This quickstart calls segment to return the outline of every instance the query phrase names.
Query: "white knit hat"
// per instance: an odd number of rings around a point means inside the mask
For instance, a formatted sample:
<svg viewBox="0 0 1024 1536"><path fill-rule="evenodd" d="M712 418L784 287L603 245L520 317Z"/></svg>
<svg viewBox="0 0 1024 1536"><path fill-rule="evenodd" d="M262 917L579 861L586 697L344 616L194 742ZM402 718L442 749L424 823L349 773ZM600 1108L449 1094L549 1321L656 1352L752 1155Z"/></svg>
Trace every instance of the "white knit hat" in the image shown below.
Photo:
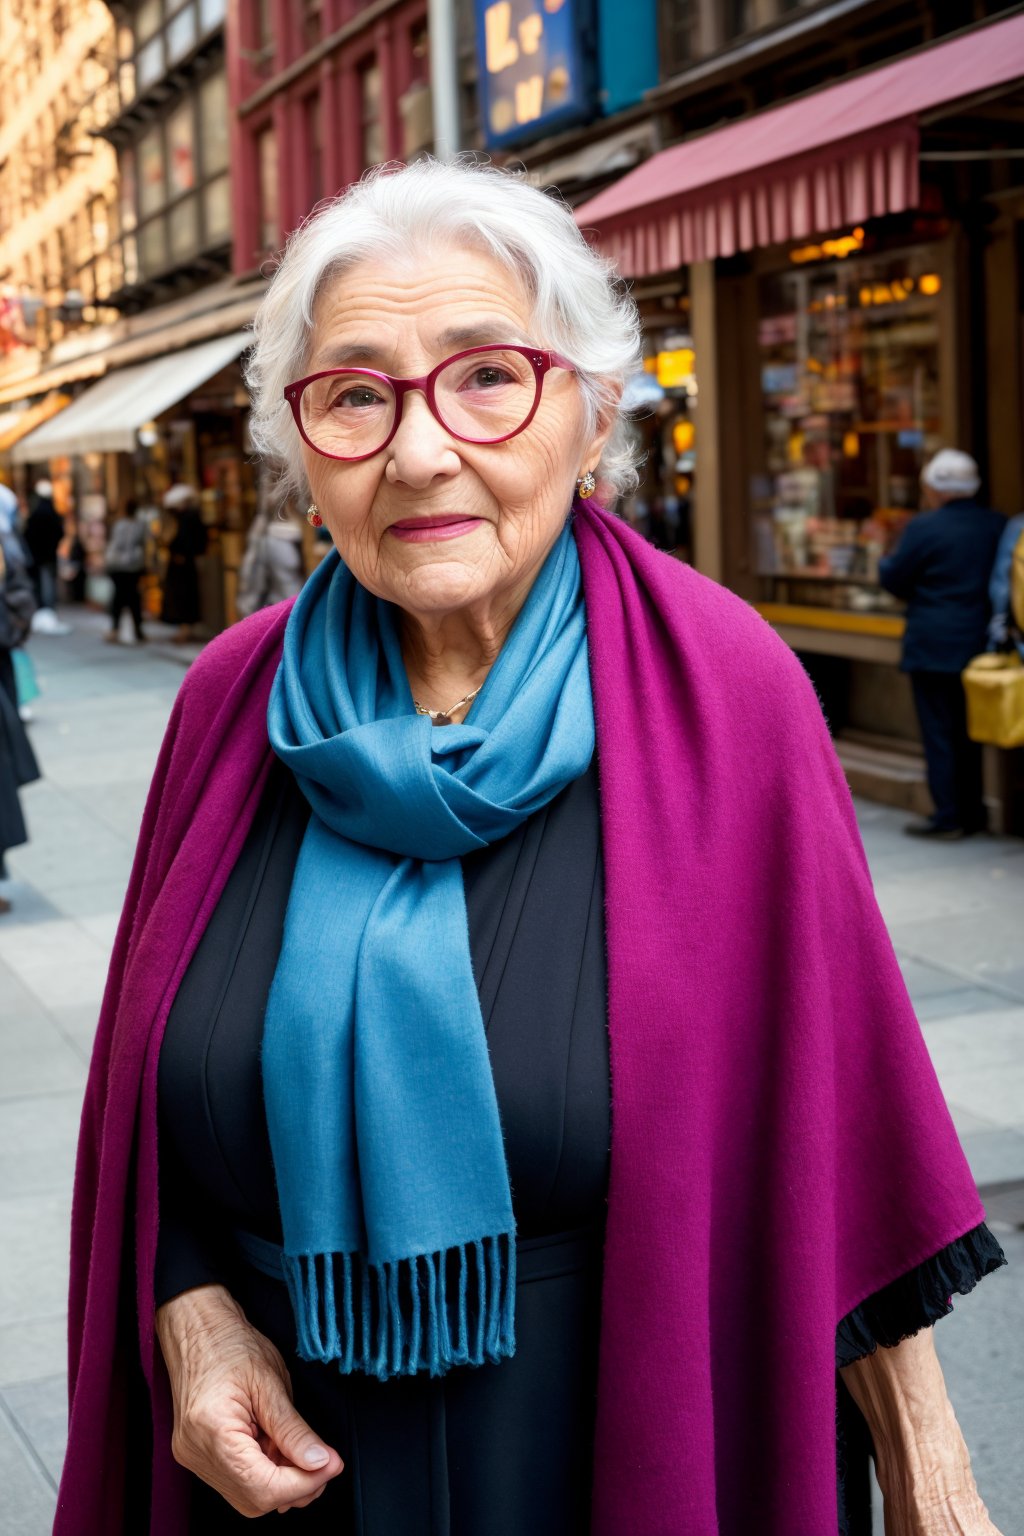
<svg viewBox="0 0 1024 1536"><path fill-rule="evenodd" d="M978 490L981 482L977 464L971 456L959 450L946 448L939 451L921 471L921 482L943 496L968 498L974 496Z"/></svg>

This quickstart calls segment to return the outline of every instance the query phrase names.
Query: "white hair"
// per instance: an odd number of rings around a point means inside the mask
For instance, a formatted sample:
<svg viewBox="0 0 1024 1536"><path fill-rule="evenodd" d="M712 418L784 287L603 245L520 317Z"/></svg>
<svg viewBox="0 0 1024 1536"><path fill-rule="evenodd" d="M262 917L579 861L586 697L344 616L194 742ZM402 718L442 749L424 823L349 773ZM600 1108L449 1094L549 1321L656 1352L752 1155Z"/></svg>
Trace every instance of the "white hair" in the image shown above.
<svg viewBox="0 0 1024 1536"><path fill-rule="evenodd" d="M359 261L409 258L440 242L483 252L517 274L533 304L534 344L562 352L577 366L589 432L611 412L615 420L597 470L598 485L620 494L636 485L636 452L617 403L626 379L641 367L640 325L636 307L611 264L588 246L565 203L529 185L520 175L465 161L443 163L427 158L406 166L377 166L338 197L321 204L290 237L254 321L254 345L244 372L252 399L250 434L255 448L279 466L285 490L305 493L300 439L284 396L285 385L304 374L309 356L315 305L326 284Z"/></svg>

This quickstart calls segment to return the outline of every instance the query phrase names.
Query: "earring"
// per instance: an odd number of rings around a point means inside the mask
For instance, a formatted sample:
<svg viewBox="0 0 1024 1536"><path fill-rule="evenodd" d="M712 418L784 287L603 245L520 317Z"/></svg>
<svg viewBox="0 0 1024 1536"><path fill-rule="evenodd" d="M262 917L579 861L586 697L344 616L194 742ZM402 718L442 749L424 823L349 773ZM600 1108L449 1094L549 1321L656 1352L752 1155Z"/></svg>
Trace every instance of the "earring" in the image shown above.
<svg viewBox="0 0 1024 1536"><path fill-rule="evenodd" d="M587 470L576 480L576 489L579 496L584 499L592 496L596 488L596 479L594 474L591 470Z"/></svg>
<svg viewBox="0 0 1024 1536"><path fill-rule="evenodd" d="M306 517L308 522L312 527L317 528L323 526L323 519L314 503L307 508Z"/></svg>

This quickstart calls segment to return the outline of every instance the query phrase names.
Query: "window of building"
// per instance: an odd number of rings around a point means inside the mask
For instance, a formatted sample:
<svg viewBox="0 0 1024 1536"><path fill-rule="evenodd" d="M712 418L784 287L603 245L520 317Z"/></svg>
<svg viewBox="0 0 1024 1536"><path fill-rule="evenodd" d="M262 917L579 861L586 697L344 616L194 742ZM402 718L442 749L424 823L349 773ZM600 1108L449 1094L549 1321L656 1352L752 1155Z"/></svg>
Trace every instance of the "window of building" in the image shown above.
<svg viewBox="0 0 1024 1536"><path fill-rule="evenodd" d="M200 0L199 13L200 31L204 34L216 28L224 22L226 14L226 5L225 0Z"/></svg>
<svg viewBox="0 0 1024 1536"><path fill-rule="evenodd" d="M720 12L722 20L723 42L728 43L753 30L757 24L755 0L725 0Z"/></svg>
<svg viewBox="0 0 1024 1536"><path fill-rule="evenodd" d="M308 48L315 46L321 40L322 30L322 22L323 0L302 0L302 38L304 46Z"/></svg>
<svg viewBox="0 0 1024 1536"><path fill-rule="evenodd" d="M122 232L126 233L135 229L137 218L136 212L137 202L136 155L134 148L126 147L119 156L120 210L120 227Z"/></svg>
<svg viewBox="0 0 1024 1536"><path fill-rule="evenodd" d="M383 162L386 157L382 116L381 70L375 59L362 64L359 70L361 113L361 133L362 163L364 168Z"/></svg>
<svg viewBox="0 0 1024 1536"><path fill-rule="evenodd" d="M698 0L661 0L658 17L659 27L659 53L663 78L668 78L679 72L700 56L700 10Z"/></svg>
<svg viewBox="0 0 1024 1536"><path fill-rule="evenodd" d="M134 15L134 30L136 49L157 32L161 24L162 18L162 0L143 0Z"/></svg>
<svg viewBox="0 0 1024 1536"><path fill-rule="evenodd" d="M920 247L908 252L806 266L761 278L758 344L764 419L763 473L754 478L753 497L756 568L767 600L881 612L895 605L877 586L878 563L917 507L919 471L940 443L938 296L941 286L933 248Z"/></svg>
<svg viewBox="0 0 1024 1536"><path fill-rule="evenodd" d="M409 38L409 52L412 63L411 76L412 81L429 81L429 33L427 20L422 20L411 26Z"/></svg>
<svg viewBox="0 0 1024 1536"><path fill-rule="evenodd" d="M259 134L257 141L259 186L260 224L260 245L263 250L274 250L279 242L278 163L278 150L275 130L270 126Z"/></svg>
<svg viewBox="0 0 1024 1536"><path fill-rule="evenodd" d="M229 238L231 231L231 211L229 179L225 174L207 184L203 191L203 214L206 245L221 243Z"/></svg>
<svg viewBox="0 0 1024 1536"><path fill-rule="evenodd" d="M163 36L158 34L141 48L136 55L135 68L136 89L141 92L156 81L164 73L163 54Z"/></svg>
<svg viewBox="0 0 1024 1536"><path fill-rule="evenodd" d="M314 204L320 200L323 195L323 168L321 113L320 98L318 94L311 94L304 99L303 106L305 145L308 168L308 190L310 202Z"/></svg>
<svg viewBox="0 0 1024 1536"><path fill-rule="evenodd" d="M166 200L166 186L163 147L163 135L162 124L151 127L138 144L139 202L140 217L144 218L162 208Z"/></svg>
<svg viewBox="0 0 1024 1536"><path fill-rule="evenodd" d="M142 226L138 239L138 248L139 262L143 275L150 275L161 270L167 265L165 231L165 222L163 216L152 219Z"/></svg>
<svg viewBox="0 0 1024 1536"><path fill-rule="evenodd" d="M229 125L226 74L222 71L206 78L199 87L202 167L204 177L216 175L227 168L229 155Z"/></svg>
<svg viewBox="0 0 1024 1536"><path fill-rule="evenodd" d="M196 183L194 116L194 101L186 98L172 113L167 122L167 144L170 193L171 197L192 190Z"/></svg>
<svg viewBox="0 0 1024 1536"><path fill-rule="evenodd" d="M197 39L197 18L195 6L190 2L178 12L168 24L166 31L167 60L169 65L184 57L195 46Z"/></svg>
<svg viewBox="0 0 1024 1536"><path fill-rule="evenodd" d="M175 205L169 219L170 241L170 253L173 260L181 260L195 253L200 243L199 220L199 203L196 196L188 196Z"/></svg>

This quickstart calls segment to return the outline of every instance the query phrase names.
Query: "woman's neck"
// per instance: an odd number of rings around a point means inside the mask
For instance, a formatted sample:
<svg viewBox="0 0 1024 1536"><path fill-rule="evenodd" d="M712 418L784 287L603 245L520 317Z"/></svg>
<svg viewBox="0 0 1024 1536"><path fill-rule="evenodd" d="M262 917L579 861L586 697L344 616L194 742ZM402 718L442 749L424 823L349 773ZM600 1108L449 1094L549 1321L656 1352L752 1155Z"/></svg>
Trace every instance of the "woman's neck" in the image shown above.
<svg viewBox="0 0 1024 1536"><path fill-rule="evenodd" d="M404 614L402 621L402 650L413 698L432 709L445 709L468 693L482 686L523 604L521 599L498 608L488 604L487 609L466 609L443 615Z"/></svg>

